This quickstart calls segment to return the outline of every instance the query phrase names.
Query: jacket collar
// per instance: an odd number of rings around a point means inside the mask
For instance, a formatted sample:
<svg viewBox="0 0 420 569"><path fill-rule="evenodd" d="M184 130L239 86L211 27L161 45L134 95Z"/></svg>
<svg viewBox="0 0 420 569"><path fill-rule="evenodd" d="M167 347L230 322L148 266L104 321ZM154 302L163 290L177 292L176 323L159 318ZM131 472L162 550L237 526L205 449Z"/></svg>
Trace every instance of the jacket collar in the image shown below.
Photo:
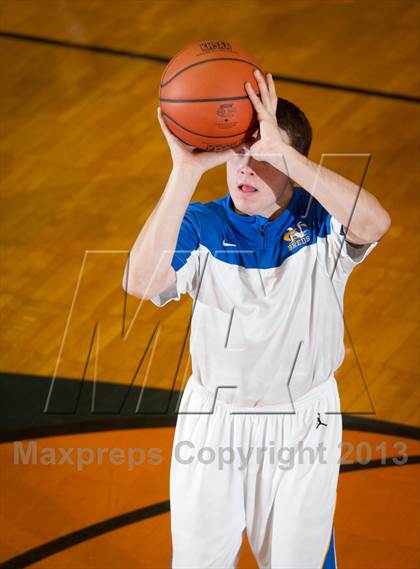
<svg viewBox="0 0 420 569"><path fill-rule="evenodd" d="M291 198L286 208L278 217L271 221L267 218L258 214L254 215L245 215L237 213L234 209L234 204L230 192L222 199L229 219L232 223L240 232L245 231L249 236L255 232L260 235L261 228L264 227L264 232L270 237L277 236L285 231L293 218L298 214L299 204L302 193L307 194L302 188L295 188Z"/></svg>

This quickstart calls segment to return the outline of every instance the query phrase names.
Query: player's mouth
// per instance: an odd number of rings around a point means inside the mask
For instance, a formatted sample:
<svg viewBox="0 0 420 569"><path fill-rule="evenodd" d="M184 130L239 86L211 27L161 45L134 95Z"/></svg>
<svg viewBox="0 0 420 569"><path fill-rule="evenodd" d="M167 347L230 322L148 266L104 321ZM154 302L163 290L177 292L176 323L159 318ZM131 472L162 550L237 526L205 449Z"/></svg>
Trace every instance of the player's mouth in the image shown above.
<svg viewBox="0 0 420 569"><path fill-rule="evenodd" d="M238 188L241 192L248 193L256 192L257 190L258 189L250 185L245 184L241 184L237 186L239 187Z"/></svg>

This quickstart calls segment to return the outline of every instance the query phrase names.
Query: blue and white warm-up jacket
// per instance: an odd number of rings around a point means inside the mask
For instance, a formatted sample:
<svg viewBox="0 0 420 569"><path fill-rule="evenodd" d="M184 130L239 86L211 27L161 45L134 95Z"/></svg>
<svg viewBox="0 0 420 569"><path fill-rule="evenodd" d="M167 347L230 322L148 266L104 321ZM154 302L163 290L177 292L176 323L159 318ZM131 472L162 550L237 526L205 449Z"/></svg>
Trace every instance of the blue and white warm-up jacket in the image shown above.
<svg viewBox="0 0 420 569"><path fill-rule="evenodd" d="M193 202L188 207L182 222L172 264L176 272L176 283L150 300L159 307L187 292L194 300L190 342L193 376L212 392L219 387L218 398L243 406L258 406L289 402L303 395L332 376L344 358L343 298L345 285L352 269L365 258L377 243L357 248L345 241L342 226L304 189L296 188L286 210L272 221L260 215L243 215L235 212L230 194L207 203Z"/></svg>

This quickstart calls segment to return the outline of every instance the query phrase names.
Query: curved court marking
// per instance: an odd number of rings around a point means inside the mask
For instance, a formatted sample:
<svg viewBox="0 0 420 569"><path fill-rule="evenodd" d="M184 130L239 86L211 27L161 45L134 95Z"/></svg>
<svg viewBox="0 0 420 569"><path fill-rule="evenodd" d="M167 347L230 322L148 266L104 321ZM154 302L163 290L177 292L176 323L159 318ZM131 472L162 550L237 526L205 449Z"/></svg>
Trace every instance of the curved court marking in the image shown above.
<svg viewBox="0 0 420 569"><path fill-rule="evenodd" d="M0 569L21 569L41 560L58 553L68 548L122 527L169 512L170 510L170 505L169 501L164 501L129 512L104 520L57 538L31 549L5 561L0 565ZM385 467L392 467L414 465L420 463L420 455L414 455L409 457L407 462L403 465L398 465L393 462L392 458L387 458L385 462L381 462L381 460L374 460L365 465L358 463L343 465L340 469L341 473Z"/></svg>
<svg viewBox="0 0 420 569"><path fill-rule="evenodd" d="M0 564L0 568L5 569L16 569L25 567L62 551L68 548L93 538L128 525L165 513L169 512L169 500L157 503L98 522L57 538L38 546L28 550Z"/></svg>
<svg viewBox="0 0 420 569"><path fill-rule="evenodd" d="M142 388L137 386L131 388L131 399L125 409L118 408L117 413L105 412L91 413L91 386L89 381L75 378L56 378L57 385L62 384L68 390L73 384L77 387L83 383L85 387L79 406L73 415L67 415L64 423L59 409L54 413L47 414L43 413L45 397L51 382L51 376L0 372L0 400L2 404L0 416L0 443L90 432L99 432L132 429L142 429L175 427L177 417L174 403L179 399L179 391L147 387L143 391L143 401L147 403L148 409L138 413L134 413L135 403L139 397ZM415 426L379 420L342 413L343 425L346 430L375 433L420 440L420 428ZM96 383L98 392L106 393L109 399L126 399L127 385L98 381ZM62 403L63 393L69 393L64 390L58 398L58 404Z"/></svg>

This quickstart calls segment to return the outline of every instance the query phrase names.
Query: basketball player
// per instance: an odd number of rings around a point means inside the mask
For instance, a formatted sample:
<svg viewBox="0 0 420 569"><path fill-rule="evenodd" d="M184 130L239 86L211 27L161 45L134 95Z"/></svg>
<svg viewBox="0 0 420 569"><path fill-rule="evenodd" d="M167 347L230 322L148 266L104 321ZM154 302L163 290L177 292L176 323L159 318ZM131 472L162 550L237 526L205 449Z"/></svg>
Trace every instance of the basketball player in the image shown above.
<svg viewBox="0 0 420 569"><path fill-rule="evenodd" d="M170 486L173 568L235 568L245 530L260 568L289 569L336 568L333 528L342 428L339 398L334 373L344 358L342 309L344 289L351 270L364 259L390 227L389 215L366 189L307 159L312 134L307 118L294 104L277 96L272 76L256 72L260 98L248 83L245 87L259 117L259 131L252 140L226 152L196 152L179 141L167 128L158 109L159 122L172 154L173 168L163 194L132 248L122 284L127 292L161 306L187 292L194 299L190 346L193 372L184 391L178 417L172 457ZM204 171L226 162L228 195L206 203L190 202Z"/></svg>

